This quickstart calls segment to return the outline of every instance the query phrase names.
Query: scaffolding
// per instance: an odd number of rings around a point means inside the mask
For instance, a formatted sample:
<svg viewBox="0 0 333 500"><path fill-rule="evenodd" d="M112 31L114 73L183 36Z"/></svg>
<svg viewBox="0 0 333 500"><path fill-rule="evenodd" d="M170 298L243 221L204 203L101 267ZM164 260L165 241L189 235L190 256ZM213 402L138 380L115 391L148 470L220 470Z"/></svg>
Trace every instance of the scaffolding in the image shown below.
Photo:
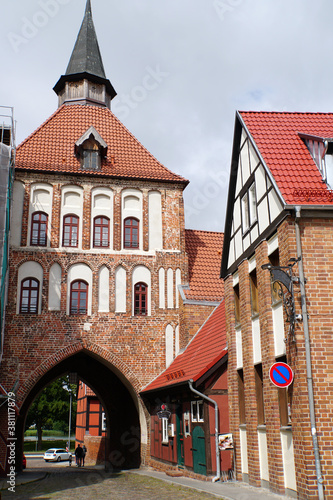
<svg viewBox="0 0 333 500"><path fill-rule="evenodd" d="M5 310L7 298L9 260L9 237L11 208L14 177L15 155L16 150L15 143L15 126L13 108L5 106L0 106L0 363L2 358L4 334Z"/></svg>

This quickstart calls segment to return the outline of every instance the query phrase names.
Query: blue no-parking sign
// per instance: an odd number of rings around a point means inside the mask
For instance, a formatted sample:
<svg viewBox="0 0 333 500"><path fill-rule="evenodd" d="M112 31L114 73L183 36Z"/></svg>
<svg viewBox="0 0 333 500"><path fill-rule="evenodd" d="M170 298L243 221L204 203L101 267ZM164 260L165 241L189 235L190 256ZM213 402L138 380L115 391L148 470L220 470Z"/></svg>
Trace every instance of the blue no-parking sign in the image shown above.
<svg viewBox="0 0 333 500"><path fill-rule="evenodd" d="M278 387L282 388L287 387L292 383L293 379L293 372L289 365L285 363L281 362L276 362L271 366L269 374L271 382Z"/></svg>

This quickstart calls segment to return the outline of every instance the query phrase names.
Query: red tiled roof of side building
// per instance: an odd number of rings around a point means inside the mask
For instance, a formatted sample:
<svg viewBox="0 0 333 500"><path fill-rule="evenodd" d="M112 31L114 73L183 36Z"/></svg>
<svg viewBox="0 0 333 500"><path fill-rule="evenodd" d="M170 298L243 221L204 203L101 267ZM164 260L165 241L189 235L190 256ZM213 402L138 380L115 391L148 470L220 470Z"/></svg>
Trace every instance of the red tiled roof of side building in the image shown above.
<svg viewBox="0 0 333 500"><path fill-rule="evenodd" d="M225 311L225 304L223 300L215 309L187 346L185 350L176 357L167 369L143 389L143 393L186 382L191 379L195 382L199 380L203 375L227 354L226 332Z"/></svg>
<svg viewBox="0 0 333 500"><path fill-rule="evenodd" d="M195 230L185 230L185 245L188 256L189 278L189 289L184 289L185 298L189 300L206 301L221 301L224 296L224 289L223 280L220 279L220 270L223 241L223 233Z"/></svg>
<svg viewBox="0 0 333 500"><path fill-rule="evenodd" d="M303 134L325 138L333 138L333 113L266 112L241 111L240 114L246 126L254 140L267 166L272 174L281 193L286 203L292 205L298 204L303 205L333 205L333 198L326 184L322 180L321 174L304 142L298 134Z"/></svg>
<svg viewBox="0 0 333 500"><path fill-rule="evenodd" d="M16 169L91 175L98 175L116 178L130 178L181 183L187 185L188 181L182 177L172 172L155 159L126 128L108 108L85 105L63 105L37 129L18 146L16 156ZM94 127L108 146L107 157L102 160L101 170L93 171L81 170L80 161L74 153L75 144L92 125Z"/></svg>

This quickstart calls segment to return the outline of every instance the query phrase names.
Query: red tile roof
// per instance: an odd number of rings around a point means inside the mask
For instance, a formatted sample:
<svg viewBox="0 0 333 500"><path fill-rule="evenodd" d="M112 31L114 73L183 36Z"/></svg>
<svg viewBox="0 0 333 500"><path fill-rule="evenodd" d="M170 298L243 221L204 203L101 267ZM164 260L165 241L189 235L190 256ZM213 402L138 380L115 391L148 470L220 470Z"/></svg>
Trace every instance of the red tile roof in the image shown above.
<svg viewBox="0 0 333 500"><path fill-rule="evenodd" d="M16 157L16 168L20 169L67 173L83 173L87 175L99 175L117 178L128 178L143 179L173 182L187 184L187 180L182 177L171 172L153 157L126 128L109 109L103 107L84 105L63 105L33 133L18 146ZM75 143L92 125L108 145L107 159L103 160L101 170L97 172L82 171L79 160L74 153Z"/></svg>
<svg viewBox="0 0 333 500"><path fill-rule="evenodd" d="M315 205L333 205L333 197L328 191L328 187L323 183L321 175L305 144L298 134L304 134L326 138L333 138L333 113L327 113L246 112L239 112L255 142L265 162L273 176L286 204Z"/></svg>
<svg viewBox="0 0 333 500"><path fill-rule="evenodd" d="M225 304L223 300L220 305L215 308L213 312L207 320L192 339L184 351L175 358L168 368L147 386L142 392L146 392L186 382L191 379L196 382L211 368L227 354L225 312Z"/></svg>
<svg viewBox="0 0 333 500"><path fill-rule="evenodd" d="M220 269L223 240L223 233L194 230L185 230L185 245L188 256L189 272L189 282L190 290L184 289L185 298L189 300L208 301L221 301L224 295L223 280L220 279Z"/></svg>

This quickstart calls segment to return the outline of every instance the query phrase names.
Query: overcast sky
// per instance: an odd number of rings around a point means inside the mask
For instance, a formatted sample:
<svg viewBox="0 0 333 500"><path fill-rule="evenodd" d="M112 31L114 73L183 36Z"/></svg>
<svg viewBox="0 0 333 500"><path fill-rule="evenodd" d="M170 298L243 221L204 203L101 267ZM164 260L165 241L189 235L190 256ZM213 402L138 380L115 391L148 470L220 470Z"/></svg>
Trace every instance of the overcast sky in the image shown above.
<svg viewBox="0 0 333 500"><path fill-rule="evenodd" d="M333 0L92 0L92 12L106 73L119 95L112 101L111 109L146 148L168 168L191 181L185 192L186 228L223 231L235 114L236 110L333 111L332 64L333 32L332 28ZM57 97L52 88L66 69L84 14L86 0L1 0L1 15L0 19L1 55L0 105L13 106L17 125L17 145L57 109Z"/></svg>

